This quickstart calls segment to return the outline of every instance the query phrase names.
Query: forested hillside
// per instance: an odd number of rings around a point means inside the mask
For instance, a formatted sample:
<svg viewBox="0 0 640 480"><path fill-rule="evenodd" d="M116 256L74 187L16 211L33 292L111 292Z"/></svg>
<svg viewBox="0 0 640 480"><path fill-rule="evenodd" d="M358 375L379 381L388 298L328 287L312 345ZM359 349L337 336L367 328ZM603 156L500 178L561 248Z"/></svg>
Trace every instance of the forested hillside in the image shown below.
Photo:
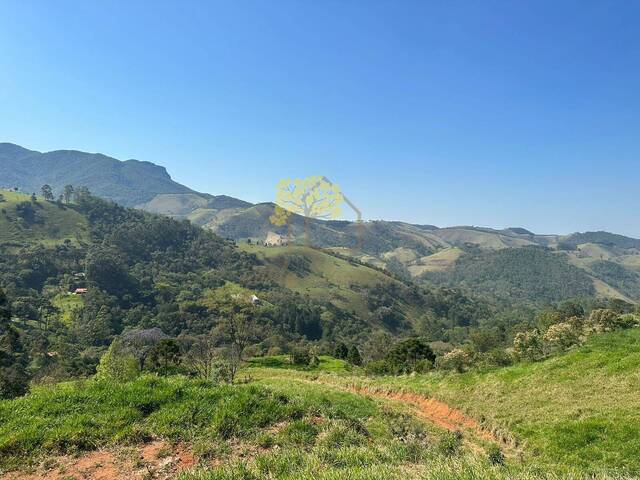
<svg viewBox="0 0 640 480"><path fill-rule="evenodd" d="M311 344L330 352L338 339L349 344L363 344L376 329L402 336L427 327L438 330L437 338L444 338L447 329L476 324L490 314L490 309L452 290L424 289L348 258L304 247L238 247L233 243L190 223L128 209L92 196L85 190L77 189L74 202L51 201L6 191L2 222L14 233L0 239L0 286L6 293L13 326L19 334L23 354L28 361L25 371L31 379L60 379L93 374L102 353L123 333L145 343L172 339L184 353L203 337L214 338L220 348L237 342L257 353L290 351Z"/></svg>
<svg viewBox="0 0 640 480"><path fill-rule="evenodd" d="M95 154L72 150L62 150L43 153L31 150L9 143L0 143L0 188L16 188L27 193L39 192L42 185L47 184L51 186L56 196L62 194L65 185L86 186L97 196L115 201L123 205L132 206L149 201L158 194L167 193L194 193L190 189L173 181L164 168L152 163L134 160L120 161L99 153Z"/></svg>

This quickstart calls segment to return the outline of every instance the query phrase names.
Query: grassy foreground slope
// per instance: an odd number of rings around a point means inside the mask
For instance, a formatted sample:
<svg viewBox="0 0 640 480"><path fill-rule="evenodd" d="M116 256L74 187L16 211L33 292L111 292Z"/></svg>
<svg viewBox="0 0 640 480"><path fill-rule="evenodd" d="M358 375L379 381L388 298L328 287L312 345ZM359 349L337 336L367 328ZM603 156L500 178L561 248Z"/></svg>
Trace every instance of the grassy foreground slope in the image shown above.
<svg viewBox="0 0 640 480"><path fill-rule="evenodd" d="M640 328L594 336L582 347L563 355L539 363L523 364L482 372L470 372L462 374L433 374L411 377L384 378L328 377L323 381L345 386L355 385L384 390L410 391L439 399L483 422L485 426L512 440L514 444L522 445L528 463L556 466L575 466L587 472L593 470L626 471L636 475L640 473Z"/></svg>
<svg viewBox="0 0 640 480"><path fill-rule="evenodd" d="M52 387L39 387L24 398L0 402L0 472L37 464L37 460L49 459L36 468L39 478L54 478L57 465L70 465L68 458L98 449L132 448L152 442L163 442L168 452L186 448L196 459L195 468L174 472L182 480L289 478L294 479L520 479L607 479L640 478L640 328L595 336L584 346L566 354L538 363L463 374L433 374L399 377L362 377L335 359L326 358L315 371L287 370L285 358L273 357L255 361L240 375L242 383L230 386L179 377L144 376L129 382L98 380L62 383ZM409 392L438 399L464 412L491 430L506 455L502 461L488 443L464 429L462 441L416 412L401 396L370 394L380 392Z"/></svg>

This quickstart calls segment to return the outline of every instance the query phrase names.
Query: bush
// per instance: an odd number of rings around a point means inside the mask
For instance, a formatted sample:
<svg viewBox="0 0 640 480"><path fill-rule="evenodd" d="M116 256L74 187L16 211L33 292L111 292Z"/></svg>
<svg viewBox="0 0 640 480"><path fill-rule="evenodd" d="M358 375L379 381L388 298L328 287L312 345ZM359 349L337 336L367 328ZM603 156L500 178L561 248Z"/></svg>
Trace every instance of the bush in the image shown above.
<svg viewBox="0 0 640 480"><path fill-rule="evenodd" d="M562 351L580 343L581 342L582 330L577 323L571 322L562 322L549 327L543 338L544 341L548 350L552 352Z"/></svg>
<svg viewBox="0 0 640 480"><path fill-rule="evenodd" d="M302 348L295 348L291 355L291 360L294 365L298 365L305 366L309 365L311 358L310 352L306 349Z"/></svg>
<svg viewBox="0 0 640 480"><path fill-rule="evenodd" d="M140 374L139 363L137 359L131 354L123 350L119 341L113 341L106 353L101 357L97 369L96 378L103 380L115 380L121 382L129 381L134 379Z"/></svg>
<svg viewBox="0 0 640 480"><path fill-rule="evenodd" d="M489 462L493 465L505 465L505 457L503 453L498 445L492 445L488 451L488 456Z"/></svg>
<svg viewBox="0 0 640 480"><path fill-rule="evenodd" d="M597 332L606 332L615 330L618 326L617 320L618 314L614 311L610 309L596 309L591 312L588 322L590 327Z"/></svg>
<svg viewBox="0 0 640 480"><path fill-rule="evenodd" d="M350 364L358 366L362 364L362 359L360 353L358 349L355 345L352 345L348 352L347 359L347 360Z"/></svg>
<svg viewBox="0 0 640 480"><path fill-rule="evenodd" d="M445 370L454 370L461 373L468 369L472 363L472 358L470 354L461 349L454 349L438 358L437 364L438 368Z"/></svg>
<svg viewBox="0 0 640 480"><path fill-rule="evenodd" d="M544 357L543 344L543 340L538 330L530 330L532 331L521 332L516 335L514 339L513 352L517 359L524 360L528 360L533 361L538 360Z"/></svg>
<svg viewBox="0 0 640 480"><path fill-rule="evenodd" d="M626 329L630 328L634 328L640 326L640 317L632 314L625 314L618 317L617 321L619 328Z"/></svg>
<svg viewBox="0 0 640 480"><path fill-rule="evenodd" d="M449 457L454 456L459 453L462 443L463 435L459 430L454 432L449 432L443 436L438 445L438 451L445 456Z"/></svg>

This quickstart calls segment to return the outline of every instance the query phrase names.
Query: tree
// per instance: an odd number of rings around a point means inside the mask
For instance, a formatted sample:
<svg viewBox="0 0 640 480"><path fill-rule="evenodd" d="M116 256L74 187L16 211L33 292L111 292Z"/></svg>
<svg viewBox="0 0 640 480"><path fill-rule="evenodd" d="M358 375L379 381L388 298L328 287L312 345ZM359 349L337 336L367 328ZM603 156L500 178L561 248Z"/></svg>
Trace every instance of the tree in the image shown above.
<svg viewBox="0 0 640 480"><path fill-rule="evenodd" d="M555 324L549 327L543 338L546 344L548 349L552 352L562 351L580 343L582 331L579 324L575 322L570 322L568 321Z"/></svg>
<svg viewBox="0 0 640 480"><path fill-rule="evenodd" d="M437 364L439 368L446 370L454 370L460 373L464 372L471 364L471 356L463 349L456 348L438 358Z"/></svg>
<svg viewBox="0 0 640 480"><path fill-rule="evenodd" d="M64 186L63 192L63 196L65 203L69 204L71 201L73 197L74 192L74 188L72 185L68 184Z"/></svg>
<svg viewBox="0 0 640 480"><path fill-rule="evenodd" d="M219 356L219 351L214 337L210 335L203 335L195 338L188 352L186 359L189 366L198 377L211 380L213 376Z"/></svg>
<svg viewBox="0 0 640 480"><path fill-rule="evenodd" d="M141 329L131 330L121 335L120 340L124 348L138 360L140 371L144 370L147 358L149 354L160 341L169 338L160 328L154 327L154 328L139 330Z"/></svg>
<svg viewBox="0 0 640 480"><path fill-rule="evenodd" d="M419 369L422 370L426 363L432 366L436 357L428 343L419 338L411 338L397 344L388 354L386 359L394 368L398 373L405 373L415 371Z"/></svg>
<svg viewBox="0 0 640 480"><path fill-rule="evenodd" d="M101 357L96 370L96 375L98 379L102 379L115 380L121 382L132 380L138 376L140 372L138 360L134 356L121 342L118 338L112 342L106 353Z"/></svg>
<svg viewBox="0 0 640 480"><path fill-rule="evenodd" d="M28 384L28 377L26 371L27 360L19 333L11 324L11 313L7 299L4 291L0 288L0 398L13 398L22 395L27 392Z"/></svg>
<svg viewBox="0 0 640 480"><path fill-rule="evenodd" d="M591 312L588 322L593 329L597 332L601 332L612 331L617 328L617 319L619 315L613 310L609 309L596 309Z"/></svg>
<svg viewBox="0 0 640 480"><path fill-rule="evenodd" d="M334 351L334 355L336 358L346 360L349 352L348 348L343 342L339 342L336 346Z"/></svg>
<svg viewBox="0 0 640 480"><path fill-rule="evenodd" d="M536 361L544 357L542 336L536 328L535 330L523 332L516 334L513 345L514 353L518 359Z"/></svg>
<svg viewBox="0 0 640 480"><path fill-rule="evenodd" d="M251 301L252 295L250 291L228 281L224 286L211 291L203 303L219 317L219 321L212 333L225 348L223 352L227 360L229 368L229 376L232 383L242 362L245 348L257 337L257 326L253 318L258 314L258 308Z"/></svg>
<svg viewBox="0 0 640 480"><path fill-rule="evenodd" d="M86 201L91 197L91 194L89 190L86 186L83 186L76 188L74 192L75 201L79 203Z"/></svg>
<svg viewBox="0 0 640 480"><path fill-rule="evenodd" d="M182 357L180 346L174 339L162 339L149 353L149 361L152 367L163 375L167 375L170 370L180 365Z"/></svg>
<svg viewBox="0 0 640 480"><path fill-rule="evenodd" d="M312 176L301 179L285 179L278 183L276 195L276 204L284 210L301 215L305 217L305 244L310 245L309 226L309 219L334 219L339 217L341 213L341 205L344 201L344 197L339 186L332 183L324 177L318 176Z"/></svg>
<svg viewBox="0 0 640 480"><path fill-rule="evenodd" d="M46 184L41 187L41 193L43 198L47 201L53 201L54 197L52 189L50 185Z"/></svg>
<svg viewBox="0 0 640 480"><path fill-rule="evenodd" d="M358 366L362 365L362 359L359 351L356 345L352 345L349 350L347 357L347 360L350 364Z"/></svg>

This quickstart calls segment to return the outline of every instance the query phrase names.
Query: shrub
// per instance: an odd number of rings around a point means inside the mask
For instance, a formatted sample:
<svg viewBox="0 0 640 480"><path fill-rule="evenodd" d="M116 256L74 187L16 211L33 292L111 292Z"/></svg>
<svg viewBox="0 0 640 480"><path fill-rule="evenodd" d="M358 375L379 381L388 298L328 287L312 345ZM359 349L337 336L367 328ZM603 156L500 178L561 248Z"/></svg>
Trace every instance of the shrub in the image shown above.
<svg viewBox="0 0 640 480"><path fill-rule="evenodd" d="M291 356L291 360L294 365L299 365L306 366L310 364L311 356L308 349L301 348L297 348L293 350Z"/></svg>
<svg viewBox="0 0 640 480"><path fill-rule="evenodd" d="M488 456L489 462L493 465L505 465L505 457L502 451L498 445L492 445L488 450Z"/></svg>
<svg viewBox="0 0 640 480"><path fill-rule="evenodd" d="M596 309L591 312L588 323L591 328L597 332L606 332L615 330L618 326L617 320L618 314L614 311L610 309Z"/></svg>
<svg viewBox="0 0 640 480"><path fill-rule="evenodd" d="M348 352L347 359L347 360L350 364L358 366L362 364L362 359L360 353L358 349L355 345L352 345Z"/></svg>
<svg viewBox="0 0 640 480"><path fill-rule="evenodd" d="M121 382L129 381L135 378L140 374L139 363L133 354L124 351L119 341L114 341L104 355L100 359L97 369L96 377L101 380L115 380Z"/></svg>
<svg viewBox="0 0 640 480"><path fill-rule="evenodd" d="M640 319L637 315L629 314L625 314L618 317L617 322L620 328L626 329L629 328L634 328L640 326Z"/></svg>
<svg viewBox="0 0 640 480"><path fill-rule="evenodd" d="M445 370L454 370L461 373L470 367L472 363L472 359L471 355L462 349L454 349L438 358L437 364L438 368Z"/></svg>
<svg viewBox="0 0 640 480"><path fill-rule="evenodd" d="M521 332L514 337L513 352L517 359L524 360L529 360L533 361L541 359L544 355L543 348L543 341L539 331L536 329L531 331Z"/></svg>
<svg viewBox="0 0 640 480"><path fill-rule="evenodd" d="M562 322L549 327L543 338L547 348L551 351L562 351L580 343L581 339L582 329L578 327L576 323L568 322Z"/></svg>
<svg viewBox="0 0 640 480"><path fill-rule="evenodd" d="M449 432L443 436L438 445L438 451L445 456L450 457L458 454L462 445L462 441L463 435L459 430L454 432Z"/></svg>

